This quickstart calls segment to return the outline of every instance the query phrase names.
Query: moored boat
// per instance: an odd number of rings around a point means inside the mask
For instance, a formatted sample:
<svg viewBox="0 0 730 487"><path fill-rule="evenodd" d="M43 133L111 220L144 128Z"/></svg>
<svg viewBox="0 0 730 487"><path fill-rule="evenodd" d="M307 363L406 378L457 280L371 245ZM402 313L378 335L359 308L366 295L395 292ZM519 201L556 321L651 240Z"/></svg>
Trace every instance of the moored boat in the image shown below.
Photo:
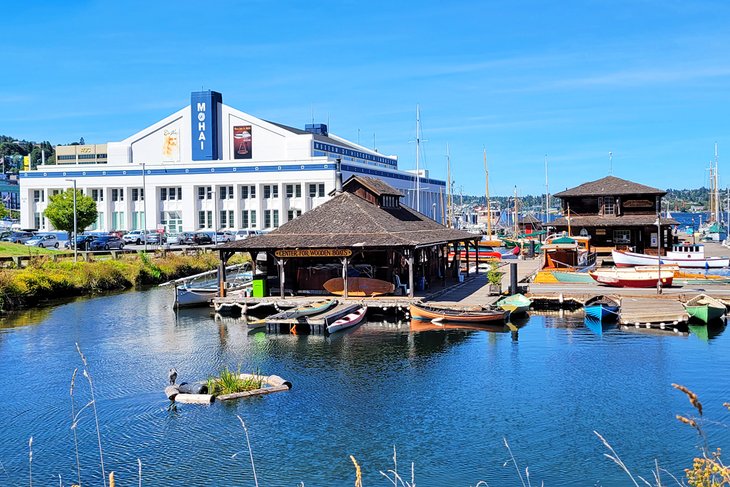
<svg viewBox="0 0 730 487"><path fill-rule="evenodd" d="M337 304L337 299L329 299L327 300L322 300L295 307L289 310L283 311L267 318L266 322L274 322L286 320L291 320L322 313L328 310Z"/></svg>
<svg viewBox="0 0 730 487"><path fill-rule="evenodd" d="M449 323L469 323L473 324L480 323L486 323L503 322L507 319L509 312L502 310L488 310L484 309L476 310L469 310L438 307L421 303L417 304L415 303L410 305L410 312L412 320L435 321Z"/></svg>
<svg viewBox="0 0 730 487"><path fill-rule="evenodd" d="M646 288L656 287L660 280L663 287L668 287L672 285L674 274L674 270L647 270L625 269L598 269L589 272L589 275L598 283L614 287L623 287Z"/></svg>
<svg viewBox="0 0 730 487"><path fill-rule="evenodd" d="M674 245L671 251L667 251L666 256L661 256L661 264L676 265L682 268L722 268L730 266L730 258L724 257L705 257L704 245L700 244L685 245L684 243L678 245ZM628 267L642 265L658 265L660 261L657 255L650 255L614 249L612 252L612 257L616 266L621 267Z"/></svg>
<svg viewBox="0 0 730 487"><path fill-rule="evenodd" d="M594 320L603 321L616 321L619 315L620 303L618 298L602 295L597 295L587 300L584 305L584 309L586 317Z"/></svg>
<svg viewBox="0 0 730 487"><path fill-rule="evenodd" d="M362 322L365 317L367 309L367 306L362 306L354 311L338 319L326 327L327 331L330 334L352 327Z"/></svg>
<svg viewBox="0 0 730 487"><path fill-rule="evenodd" d="M514 294L514 295L502 297L494 303L494 305L506 311L508 311L512 314L522 314L528 311L532 303L530 299L521 294Z"/></svg>
<svg viewBox="0 0 730 487"><path fill-rule="evenodd" d="M695 318L705 323L721 318L725 315L726 309L724 304L720 301L710 296L704 294L700 294L682 304L691 318Z"/></svg>
<svg viewBox="0 0 730 487"><path fill-rule="evenodd" d="M187 307L203 306L208 305L213 298L218 296L220 289L218 279L217 270L207 272L163 284L176 284L174 306L178 308ZM250 271L241 271L242 265L229 266L226 270L227 273L233 273L227 276L226 285L226 292L230 293L244 290L252 286L253 273Z"/></svg>

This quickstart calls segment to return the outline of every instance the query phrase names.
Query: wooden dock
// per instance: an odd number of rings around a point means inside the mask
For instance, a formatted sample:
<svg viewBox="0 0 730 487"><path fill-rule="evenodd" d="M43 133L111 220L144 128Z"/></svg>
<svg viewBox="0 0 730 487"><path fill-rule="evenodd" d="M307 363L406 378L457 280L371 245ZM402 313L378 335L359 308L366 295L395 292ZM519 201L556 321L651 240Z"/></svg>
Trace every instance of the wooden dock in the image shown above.
<svg viewBox="0 0 730 487"><path fill-rule="evenodd" d="M619 324L638 327L642 326L647 327L671 328L676 326L681 323L686 323L689 317L680 301L677 297L669 297L664 299L656 297L625 297L621 299L620 319Z"/></svg>
<svg viewBox="0 0 730 487"><path fill-rule="evenodd" d="M326 334L327 326L335 321L362 306L362 304L356 303L338 303L335 307L323 313L311 316L304 316L297 318L279 318L278 315L284 315L286 312L270 316L265 320L267 331L277 333L282 333L284 329L286 333L289 333L303 330L313 333Z"/></svg>

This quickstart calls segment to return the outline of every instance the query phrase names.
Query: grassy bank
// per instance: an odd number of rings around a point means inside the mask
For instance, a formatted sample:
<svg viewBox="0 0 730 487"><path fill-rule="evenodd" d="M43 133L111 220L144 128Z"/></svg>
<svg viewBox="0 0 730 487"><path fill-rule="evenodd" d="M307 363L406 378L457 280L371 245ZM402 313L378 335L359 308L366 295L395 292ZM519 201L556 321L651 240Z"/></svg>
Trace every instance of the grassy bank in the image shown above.
<svg viewBox="0 0 730 487"><path fill-rule="evenodd" d="M27 246L23 244L19 244L7 242L0 242L0 256L25 256L48 255L59 254L59 251L55 249L49 249Z"/></svg>
<svg viewBox="0 0 730 487"><path fill-rule="evenodd" d="M85 262L60 261L55 263L50 259L34 259L26 268L0 270L0 312L31 307L47 301L61 298L99 294L104 292L128 289L140 285L161 283L169 280L202 272L216 268L219 261L216 253L207 253L196 256L170 255L163 257L154 257L150 254L132 255L116 260Z"/></svg>

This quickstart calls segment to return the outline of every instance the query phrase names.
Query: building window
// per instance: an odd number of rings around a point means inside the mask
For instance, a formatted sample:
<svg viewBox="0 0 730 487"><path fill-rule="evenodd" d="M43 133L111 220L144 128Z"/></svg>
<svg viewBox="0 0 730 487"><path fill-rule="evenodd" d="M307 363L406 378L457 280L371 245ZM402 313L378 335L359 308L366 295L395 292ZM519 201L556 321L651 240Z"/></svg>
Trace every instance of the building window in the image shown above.
<svg viewBox="0 0 730 487"><path fill-rule="evenodd" d="M166 211L161 213L161 223L165 228L166 233L178 233L182 231L182 217L180 211Z"/></svg>
<svg viewBox="0 0 730 487"><path fill-rule="evenodd" d="M270 228L271 226L271 210L265 210L264 213L264 228Z"/></svg>
<svg viewBox="0 0 730 487"><path fill-rule="evenodd" d="M278 198L278 185L264 185L263 190L264 188L264 197L265 199L274 198Z"/></svg>
<svg viewBox="0 0 730 487"><path fill-rule="evenodd" d="M144 192L143 188L132 188L131 193L131 197L133 201L140 201L144 199ZM164 199L164 197L161 198Z"/></svg>
<svg viewBox="0 0 730 487"><path fill-rule="evenodd" d="M243 199L254 198L256 197L256 186L242 186L240 187L241 193L241 198Z"/></svg>
<svg viewBox="0 0 730 487"><path fill-rule="evenodd" d="M241 224L241 228L249 228L248 212L247 210L243 210L242 213Z"/></svg>
<svg viewBox="0 0 730 487"><path fill-rule="evenodd" d="M325 187L324 183L320 183L318 186L318 196L320 197L324 197L325 195Z"/></svg>
<svg viewBox="0 0 730 487"><path fill-rule="evenodd" d="M257 224L257 219L256 210L250 210L250 228L256 228Z"/></svg>
<svg viewBox="0 0 730 487"><path fill-rule="evenodd" d="M273 210L273 227L275 228L279 227L279 210Z"/></svg>
<svg viewBox="0 0 730 487"><path fill-rule="evenodd" d="M41 212L35 212L34 215L34 228L39 229L41 228L41 224L42 214Z"/></svg>
<svg viewBox="0 0 730 487"><path fill-rule="evenodd" d="M288 198L297 197L297 198L301 197L301 185L299 184L287 184L286 187L286 197Z"/></svg>
<svg viewBox="0 0 730 487"><path fill-rule="evenodd" d="M132 213L132 230L138 230L143 229L144 225L144 212L142 211L136 211Z"/></svg>
<svg viewBox="0 0 730 487"><path fill-rule="evenodd" d="M111 197L112 201L122 201L124 200L123 193L123 189L113 188L111 191Z"/></svg>
<svg viewBox="0 0 730 487"><path fill-rule="evenodd" d="M631 234L630 230L613 230L614 243L619 244L631 244Z"/></svg>
<svg viewBox="0 0 730 487"><path fill-rule="evenodd" d="M160 199L163 201L167 199L167 188L160 188Z"/></svg>
<svg viewBox="0 0 730 487"><path fill-rule="evenodd" d="M44 190L34 190L33 194L34 202L38 203L44 201ZM36 228L40 228L37 225Z"/></svg>
<svg viewBox="0 0 730 487"><path fill-rule="evenodd" d="M198 229L208 228L212 228L213 224L212 219L212 211L205 211L204 210L197 212L199 213L198 218Z"/></svg>
<svg viewBox="0 0 730 487"><path fill-rule="evenodd" d="M104 202L103 191L102 189L92 189L91 191L91 195L92 199L96 202Z"/></svg>
<svg viewBox="0 0 730 487"><path fill-rule="evenodd" d="M210 199L212 198L212 187L210 186L202 186L198 187L198 198L199 200Z"/></svg>
<svg viewBox="0 0 730 487"><path fill-rule="evenodd" d="M219 228L233 228L234 224L234 210L221 210L219 213Z"/></svg>
<svg viewBox="0 0 730 487"><path fill-rule="evenodd" d="M264 228L277 228L279 225L279 210L265 210L264 215Z"/></svg>
<svg viewBox="0 0 730 487"><path fill-rule="evenodd" d="M325 195L325 187L324 183L320 183L318 184L309 184L309 196L313 198L316 197L324 197Z"/></svg>
<svg viewBox="0 0 730 487"><path fill-rule="evenodd" d="M123 212L118 212L114 211L116 212L112 212L112 229L118 230L126 228L125 213Z"/></svg>
<svg viewBox="0 0 730 487"><path fill-rule="evenodd" d="M234 197L233 190L233 186L221 186L220 189L220 198L221 200L228 199L233 199Z"/></svg>
<svg viewBox="0 0 730 487"><path fill-rule="evenodd" d="M615 213L615 199L612 197L599 197L598 200L599 210L599 214L613 216Z"/></svg>
<svg viewBox="0 0 730 487"><path fill-rule="evenodd" d="M289 209L287 215L287 221L290 221L299 216L301 216L301 210L293 209Z"/></svg>

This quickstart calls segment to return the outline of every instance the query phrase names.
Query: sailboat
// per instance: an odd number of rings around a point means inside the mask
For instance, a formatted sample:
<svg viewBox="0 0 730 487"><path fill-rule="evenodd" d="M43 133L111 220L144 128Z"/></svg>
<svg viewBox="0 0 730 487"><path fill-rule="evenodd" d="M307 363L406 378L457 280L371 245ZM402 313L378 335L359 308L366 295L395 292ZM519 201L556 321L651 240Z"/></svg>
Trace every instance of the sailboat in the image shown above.
<svg viewBox="0 0 730 487"><path fill-rule="evenodd" d="M498 237L492 230L493 219L494 215L490 199L489 190L489 172L487 163L486 148L484 148L483 155L485 175L485 185L486 207L486 221L487 227L485 236L479 244L492 247L498 247L502 245L502 241ZM497 210L497 221L499 218L499 210Z"/></svg>

